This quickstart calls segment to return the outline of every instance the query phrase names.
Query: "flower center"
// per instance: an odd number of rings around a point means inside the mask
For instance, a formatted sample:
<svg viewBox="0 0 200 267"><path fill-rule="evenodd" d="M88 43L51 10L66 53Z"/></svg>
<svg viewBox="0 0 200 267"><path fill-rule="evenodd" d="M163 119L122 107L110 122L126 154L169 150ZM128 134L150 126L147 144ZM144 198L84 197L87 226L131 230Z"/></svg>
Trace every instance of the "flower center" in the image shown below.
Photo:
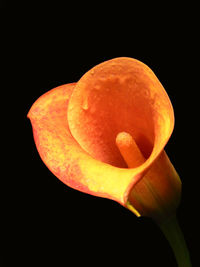
<svg viewBox="0 0 200 267"><path fill-rule="evenodd" d="M132 136L129 133L125 132L121 132L117 135L116 140L116 144L123 158L127 164L129 168L133 168L137 167L145 162L145 159L139 148L136 143Z"/></svg>

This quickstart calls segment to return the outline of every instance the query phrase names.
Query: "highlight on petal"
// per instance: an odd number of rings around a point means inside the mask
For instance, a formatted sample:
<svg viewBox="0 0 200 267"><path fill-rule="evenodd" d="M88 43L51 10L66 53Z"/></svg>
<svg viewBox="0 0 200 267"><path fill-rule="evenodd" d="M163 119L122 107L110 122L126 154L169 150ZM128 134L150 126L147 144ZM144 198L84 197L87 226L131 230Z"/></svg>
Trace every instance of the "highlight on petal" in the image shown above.
<svg viewBox="0 0 200 267"><path fill-rule="evenodd" d="M160 155L172 132L174 124L174 117L172 105L164 89L152 71L144 64L134 59L126 58L117 58L98 65L86 73L77 83L60 86L41 96L33 105L28 114L32 124L34 137L39 154L46 165L62 182L75 189L91 194L112 199L129 208L128 199L132 189L140 180ZM127 132L132 136L145 158L145 162L135 168L128 168L115 143L116 136L121 132Z"/></svg>

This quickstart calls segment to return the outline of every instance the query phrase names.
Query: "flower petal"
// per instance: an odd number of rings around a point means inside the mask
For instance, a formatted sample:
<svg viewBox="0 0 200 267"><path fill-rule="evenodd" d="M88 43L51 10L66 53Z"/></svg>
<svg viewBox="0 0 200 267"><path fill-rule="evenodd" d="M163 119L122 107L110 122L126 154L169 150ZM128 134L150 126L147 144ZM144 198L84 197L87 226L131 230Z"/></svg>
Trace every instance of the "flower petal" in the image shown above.
<svg viewBox="0 0 200 267"><path fill-rule="evenodd" d="M34 103L29 112L28 115L32 123L34 138L38 151L43 161L50 170L55 175L64 183L73 188L91 194L116 200L122 204L124 203L123 195L132 179L132 173L124 174L124 170L103 163L94 159L83 150L72 136L69 130L67 120L67 111L68 101L75 84L67 84L56 88L43 95Z"/></svg>
<svg viewBox="0 0 200 267"><path fill-rule="evenodd" d="M39 153L42 159L49 169L63 182L69 186L78 190L91 194L112 199L118 201L120 204L125 205L131 188L143 177L147 170L160 154L169 138L173 129L174 120L172 107L166 93L157 79L147 66L133 59L122 58L101 64L102 70L97 66L82 77L78 84L69 84L58 87L41 96L33 105L29 112L28 116L31 120L35 142ZM130 132L134 137L141 133L140 138L150 138L147 142L147 146L141 147L147 154L151 153L148 159L141 166L131 169L119 168L103 162L99 160L99 154L102 154L101 149L101 143L97 148L95 144L99 140L96 131L104 126L102 118L105 114L105 122L108 128L110 116L108 116L109 108L102 101L107 101L108 93L104 93L104 85L108 85L108 89L112 88L112 84L117 85L113 81L115 78L117 72L117 79L121 77L121 82L124 88L125 96L123 96L123 92L117 93L113 104L116 107L112 109L113 118L116 123L110 125L116 131L120 128L120 131L127 130L123 128L125 124L129 130L134 127L134 134ZM94 129L94 125L100 125L93 130L94 136L88 135L98 153L91 156L91 150L89 155L86 151L82 141L86 138L83 127ZM131 101L127 103L131 113L134 109L137 114L142 114L143 105L148 105L147 109L151 115L150 117L145 110L145 116L139 118L133 113L134 122L132 122L125 105L128 94L124 85L128 85ZM136 97L134 98L131 90L133 83L131 78L134 73L133 68L136 68L136 83L140 84L135 91ZM119 127L116 116L118 114L120 123L124 118L131 122L131 127L126 123ZM111 70L110 81L106 79L107 67L110 71L110 63L114 64L113 73ZM95 94L89 89L94 88L95 83L98 79L96 93L101 102L95 100ZM123 160L116 156L113 162L114 164L124 166ZM141 125L142 131L133 126L136 124L139 128L139 119L146 119ZM70 121L70 130L69 130L67 118L67 109L70 96L71 98L68 110L68 117ZM102 130L103 138L106 145L105 136L112 144L110 136L106 136ZM130 70L130 75L126 78L125 69ZM124 107L126 110L123 115L119 115ZM144 130L148 131L148 135L142 136ZM90 109L92 116L85 116ZM124 71L124 75L120 76L120 69ZM119 65L116 71L114 65ZM139 137L135 140L140 143ZM149 151L149 142L152 151ZM95 106L91 105L93 99ZM120 95L119 102L116 98ZM93 81L92 75L96 75ZM147 89L143 91L143 85ZM140 106L136 103L140 100ZM137 100L135 105L133 99ZM79 126L81 134L77 129ZM83 133L83 140L80 138ZM100 117L97 109L103 107L99 109ZM118 85L117 89L121 89ZM144 97L144 101L140 91ZM135 108L132 108L132 103Z"/></svg>
<svg viewBox="0 0 200 267"><path fill-rule="evenodd" d="M164 89L155 75L146 65L132 58L117 58L101 63L90 70L79 80L75 87L69 102L68 115L68 121L71 132L74 137L85 151L95 158L106 163L119 167L127 167L115 143L116 136L121 132L127 132L132 136L146 158L149 157L153 149L160 153L167 141L173 129L174 121L173 109L170 101Z"/></svg>

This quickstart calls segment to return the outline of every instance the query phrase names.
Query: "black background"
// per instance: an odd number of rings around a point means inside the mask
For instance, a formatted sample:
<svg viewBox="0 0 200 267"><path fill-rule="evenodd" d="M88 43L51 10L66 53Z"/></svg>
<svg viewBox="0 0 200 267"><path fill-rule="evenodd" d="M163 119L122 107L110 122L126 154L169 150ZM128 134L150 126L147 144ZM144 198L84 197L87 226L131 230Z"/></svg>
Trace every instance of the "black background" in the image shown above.
<svg viewBox="0 0 200 267"><path fill-rule="evenodd" d="M183 183L182 201L177 212L180 224L191 254L193 266L197 266L198 214L199 207L198 186L198 159L199 155L198 124L198 92L197 39L195 8L190 9L177 7L165 15L162 8L154 14L148 12L148 7L130 10L131 7L102 7L82 6L79 2L78 9L76 5L65 7L49 7L33 6L1 7L3 28L5 31L3 56L5 57L6 89L9 95L8 105L12 106L12 115L8 118L12 131L9 144L12 150L12 166L9 166L10 172L9 187L6 202L11 204L8 210L9 215L8 246L8 254L5 258L5 267L11 259L28 267L33 263L47 265L54 262L54 266L77 264L92 266L99 264L103 265L162 266L176 266L175 259L169 245L156 225L148 218L138 218L129 211L113 201L88 195L69 188L58 180L45 166L38 155L33 139L31 125L26 116L33 102L42 94L59 85L77 81L89 69L102 61L121 56L133 57L147 64L155 73L167 91L175 110L175 129L166 147L166 151L179 174ZM188 12L193 16L188 20Z"/></svg>

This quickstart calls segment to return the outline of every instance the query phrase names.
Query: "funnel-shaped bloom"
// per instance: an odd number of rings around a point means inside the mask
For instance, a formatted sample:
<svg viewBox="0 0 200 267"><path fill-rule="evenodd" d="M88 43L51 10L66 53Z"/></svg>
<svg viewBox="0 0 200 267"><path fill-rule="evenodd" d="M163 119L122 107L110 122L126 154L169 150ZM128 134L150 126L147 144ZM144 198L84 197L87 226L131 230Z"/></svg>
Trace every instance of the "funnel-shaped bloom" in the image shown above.
<svg viewBox="0 0 200 267"><path fill-rule="evenodd" d="M32 124L34 137L39 154L46 165L62 182L75 189L98 196L112 199L131 210L137 215L146 215L152 217L161 222L165 217L174 212L179 202L181 188L181 184L177 174L164 151L165 146L173 130L174 124L174 115L171 103L163 87L153 72L144 64L134 59L125 57L114 59L101 63L90 70L76 83L60 86L41 96L33 105L28 114Z"/></svg>

